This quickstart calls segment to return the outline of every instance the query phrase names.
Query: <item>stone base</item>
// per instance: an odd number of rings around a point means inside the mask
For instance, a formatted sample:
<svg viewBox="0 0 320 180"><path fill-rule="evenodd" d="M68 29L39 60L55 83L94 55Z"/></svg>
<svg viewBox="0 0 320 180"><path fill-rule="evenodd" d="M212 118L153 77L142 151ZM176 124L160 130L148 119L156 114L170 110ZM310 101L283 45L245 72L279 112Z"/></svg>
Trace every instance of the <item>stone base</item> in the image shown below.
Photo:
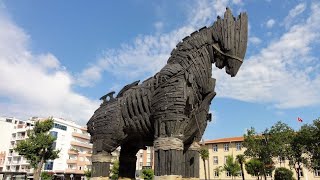
<svg viewBox="0 0 320 180"><path fill-rule="evenodd" d="M189 178L182 178L182 180L200 180L200 178L191 177Z"/></svg>
<svg viewBox="0 0 320 180"><path fill-rule="evenodd" d="M162 176L155 176L154 180L182 180L183 179L181 175L166 175Z"/></svg>
<svg viewBox="0 0 320 180"><path fill-rule="evenodd" d="M109 177L105 177L99 176L101 177L90 177L90 180L109 180Z"/></svg>

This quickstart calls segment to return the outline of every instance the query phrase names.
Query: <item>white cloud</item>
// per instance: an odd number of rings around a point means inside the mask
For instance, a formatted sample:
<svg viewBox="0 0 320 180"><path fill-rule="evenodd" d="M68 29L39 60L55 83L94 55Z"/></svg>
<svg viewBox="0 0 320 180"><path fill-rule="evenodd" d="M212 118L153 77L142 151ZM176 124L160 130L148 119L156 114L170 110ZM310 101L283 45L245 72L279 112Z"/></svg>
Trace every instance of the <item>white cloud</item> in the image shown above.
<svg viewBox="0 0 320 180"><path fill-rule="evenodd" d="M83 124L89 119L93 111L99 104L73 91L71 87L73 83L73 79L69 73L61 66L59 61L54 55L49 53L43 54L35 54L28 49L28 42L32 39L20 28L4 13L0 13L0 98L7 98L0 105L0 115L15 116L22 118L27 118L31 116L44 116L42 117L55 116L69 118Z"/></svg>
<svg viewBox="0 0 320 180"><path fill-rule="evenodd" d="M317 50L312 48L315 43L320 43L316 41L320 36L320 7L320 3L313 3L311 7L311 15L303 22L294 25L276 41L269 44L266 48L262 49L259 53L247 58L239 72L238 76L232 79L219 70L214 72L217 77L217 96L230 98L253 102L264 103L270 103L279 108L293 108L314 105L320 103L320 74L319 69L313 68L320 58L311 56L312 52ZM315 74L312 79L310 74Z"/></svg>
<svg viewBox="0 0 320 180"><path fill-rule="evenodd" d="M241 4L242 2L242 0L232 0L233 4Z"/></svg>
<svg viewBox="0 0 320 180"><path fill-rule="evenodd" d="M158 21L154 23L154 26L157 32L161 31L163 29L164 23L162 21Z"/></svg>
<svg viewBox="0 0 320 180"><path fill-rule="evenodd" d="M217 97L223 97L258 103L269 103L279 108L290 108L313 105L319 103L320 96L317 90L320 88L320 76L317 68L313 68L317 58L311 56L312 46L319 37L320 11L319 4L314 3L312 6L312 13L310 17L304 21L297 23L292 26L278 39L273 40L269 45L258 53L247 58L237 77L231 79L224 71L218 70L214 70L214 75L217 80ZM107 50L97 62L103 62L104 66L98 72L107 71L124 79L136 80L138 78L144 79L152 75L163 67L172 49L182 38L201 26L212 23L212 17L225 11L228 1L211 2L203 1L197 1L197 6L191 12L188 21L189 24L165 34L147 35L137 37L133 44L124 44L121 49L111 50ZM294 7L301 10L291 10L288 16L293 17L298 15L302 10L302 4L300 8ZM250 43L260 43L259 38L255 37L250 37ZM316 74L313 79L309 77L311 73ZM100 78L99 75L93 75Z"/></svg>
<svg viewBox="0 0 320 180"><path fill-rule="evenodd" d="M269 19L266 24L267 29L268 28L272 28L274 26L275 22L275 20L273 19Z"/></svg>
<svg viewBox="0 0 320 180"><path fill-rule="evenodd" d="M254 37L249 37L249 43L252 43L254 45L260 44L262 41L260 38L253 36Z"/></svg>
<svg viewBox="0 0 320 180"><path fill-rule="evenodd" d="M296 17L305 11L306 7L306 3L301 3L299 4L298 5L294 7L296 8L291 9L289 13L285 18L283 23L287 29L288 28L290 27L290 26L294 21Z"/></svg>
<svg viewBox="0 0 320 180"><path fill-rule="evenodd" d="M101 74L104 70L110 72L116 76L121 77L127 80L135 80L138 78L144 79L152 75L163 67L169 56L171 51L179 41L186 36L205 25L211 25L217 15L223 15L227 6L228 6L229 0L219 0L217 1L196 1L196 5L192 5L187 9L190 13L186 25L167 33L157 33L153 35L142 35L137 37L133 43L129 44L124 44L121 48L117 49L106 50L96 63L98 65L91 65L78 76L78 83L82 86L92 86L93 84L101 79ZM162 23L157 22L153 25L163 27Z"/></svg>

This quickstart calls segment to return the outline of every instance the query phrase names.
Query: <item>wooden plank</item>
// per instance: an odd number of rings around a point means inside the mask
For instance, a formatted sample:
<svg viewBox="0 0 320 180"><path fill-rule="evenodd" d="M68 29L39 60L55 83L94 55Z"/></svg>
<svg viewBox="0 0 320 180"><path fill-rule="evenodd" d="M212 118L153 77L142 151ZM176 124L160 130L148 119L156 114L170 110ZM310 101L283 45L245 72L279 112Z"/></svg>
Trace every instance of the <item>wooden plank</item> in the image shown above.
<svg viewBox="0 0 320 180"><path fill-rule="evenodd" d="M238 17L235 23L235 31L234 29L235 33L234 31L235 35L235 40L234 47L235 51L234 53L237 57L239 54L239 43L240 45L239 40L240 34L239 36L240 30L240 21Z"/></svg>
<svg viewBox="0 0 320 180"><path fill-rule="evenodd" d="M134 112L134 116L136 116L141 113L139 111L138 108L138 107L136 95L137 90L135 89L131 91L133 92L131 94L132 100L132 104Z"/></svg>
<svg viewBox="0 0 320 180"><path fill-rule="evenodd" d="M240 43L239 54L240 58L244 58L245 53L246 49L247 39L248 34L247 33L247 25L248 27L247 21L247 17L246 13L241 13L240 16Z"/></svg>

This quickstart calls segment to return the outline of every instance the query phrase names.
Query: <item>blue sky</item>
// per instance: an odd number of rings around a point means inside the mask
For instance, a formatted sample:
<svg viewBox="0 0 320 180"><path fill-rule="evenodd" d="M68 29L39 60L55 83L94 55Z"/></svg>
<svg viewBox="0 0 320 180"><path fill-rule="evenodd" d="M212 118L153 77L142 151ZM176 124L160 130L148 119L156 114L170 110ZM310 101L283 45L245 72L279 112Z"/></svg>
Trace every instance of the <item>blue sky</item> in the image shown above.
<svg viewBox="0 0 320 180"><path fill-rule="evenodd" d="M84 125L99 105L99 97L112 90L118 91L125 85L139 79L143 80L159 71L165 64L173 47L184 37L200 27L212 25L218 15L222 16L226 6L231 8L235 16L245 10L249 16L249 42L244 64L235 78L231 78L223 70L213 69L213 75L217 80L216 90L218 94L213 101L210 110L213 114L213 121L209 124L204 136L205 140L216 138L243 135L246 129L252 126L261 131L281 120L297 130L303 123L309 123L320 116L320 66L318 53L320 41L320 1L266 0L254 0L179 1L164 0L158 1L135 0L129 1L99 1L93 2L72 0L68 1L18 1L0 0L0 116L13 116L23 119L33 116L55 116L74 120ZM296 117L301 117L305 122L299 123Z"/></svg>

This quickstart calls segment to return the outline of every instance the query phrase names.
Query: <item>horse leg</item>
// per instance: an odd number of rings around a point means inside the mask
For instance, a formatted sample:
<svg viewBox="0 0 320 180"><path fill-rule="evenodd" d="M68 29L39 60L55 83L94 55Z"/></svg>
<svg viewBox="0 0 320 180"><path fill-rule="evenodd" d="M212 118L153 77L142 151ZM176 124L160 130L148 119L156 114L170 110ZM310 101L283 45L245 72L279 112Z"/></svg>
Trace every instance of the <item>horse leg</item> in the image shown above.
<svg viewBox="0 0 320 180"><path fill-rule="evenodd" d="M185 76L183 74L172 78L166 82L164 87L160 87L160 90L155 90L155 94L153 96L151 104L152 110L152 118L154 121L154 130L155 132L154 139L155 173L156 176L172 175L172 178L177 178L181 178L184 170L183 165L184 160L183 155L184 143L183 143L185 127L189 119L185 114L186 100L185 84L186 84ZM157 77L160 84L162 80L166 80L167 78L165 74L168 74L165 69L171 68L168 66L162 70ZM165 179L171 178L167 176ZM166 73L161 73L163 70Z"/></svg>
<svg viewBox="0 0 320 180"><path fill-rule="evenodd" d="M110 166L112 158L111 152L117 147L113 147L109 146L111 139L107 138L109 139L95 139L93 142L93 146L92 165L92 172L91 179L96 180L107 180L109 179L110 171Z"/></svg>
<svg viewBox="0 0 320 180"><path fill-rule="evenodd" d="M199 178L199 154L200 146L197 142L193 142L188 148L189 149L185 150L184 155L185 165L184 178Z"/></svg>
<svg viewBox="0 0 320 180"><path fill-rule="evenodd" d="M182 176L183 172L182 164L183 164L183 141L175 137L158 137L154 142L154 150L155 174L156 176L173 175Z"/></svg>
<svg viewBox="0 0 320 180"><path fill-rule="evenodd" d="M139 148L133 145L129 144L125 144L121 146L120 156L119 159L120 163L119 168L119 179L135 179L136 163L137 158L136 155L139 150Z"/></svg>

